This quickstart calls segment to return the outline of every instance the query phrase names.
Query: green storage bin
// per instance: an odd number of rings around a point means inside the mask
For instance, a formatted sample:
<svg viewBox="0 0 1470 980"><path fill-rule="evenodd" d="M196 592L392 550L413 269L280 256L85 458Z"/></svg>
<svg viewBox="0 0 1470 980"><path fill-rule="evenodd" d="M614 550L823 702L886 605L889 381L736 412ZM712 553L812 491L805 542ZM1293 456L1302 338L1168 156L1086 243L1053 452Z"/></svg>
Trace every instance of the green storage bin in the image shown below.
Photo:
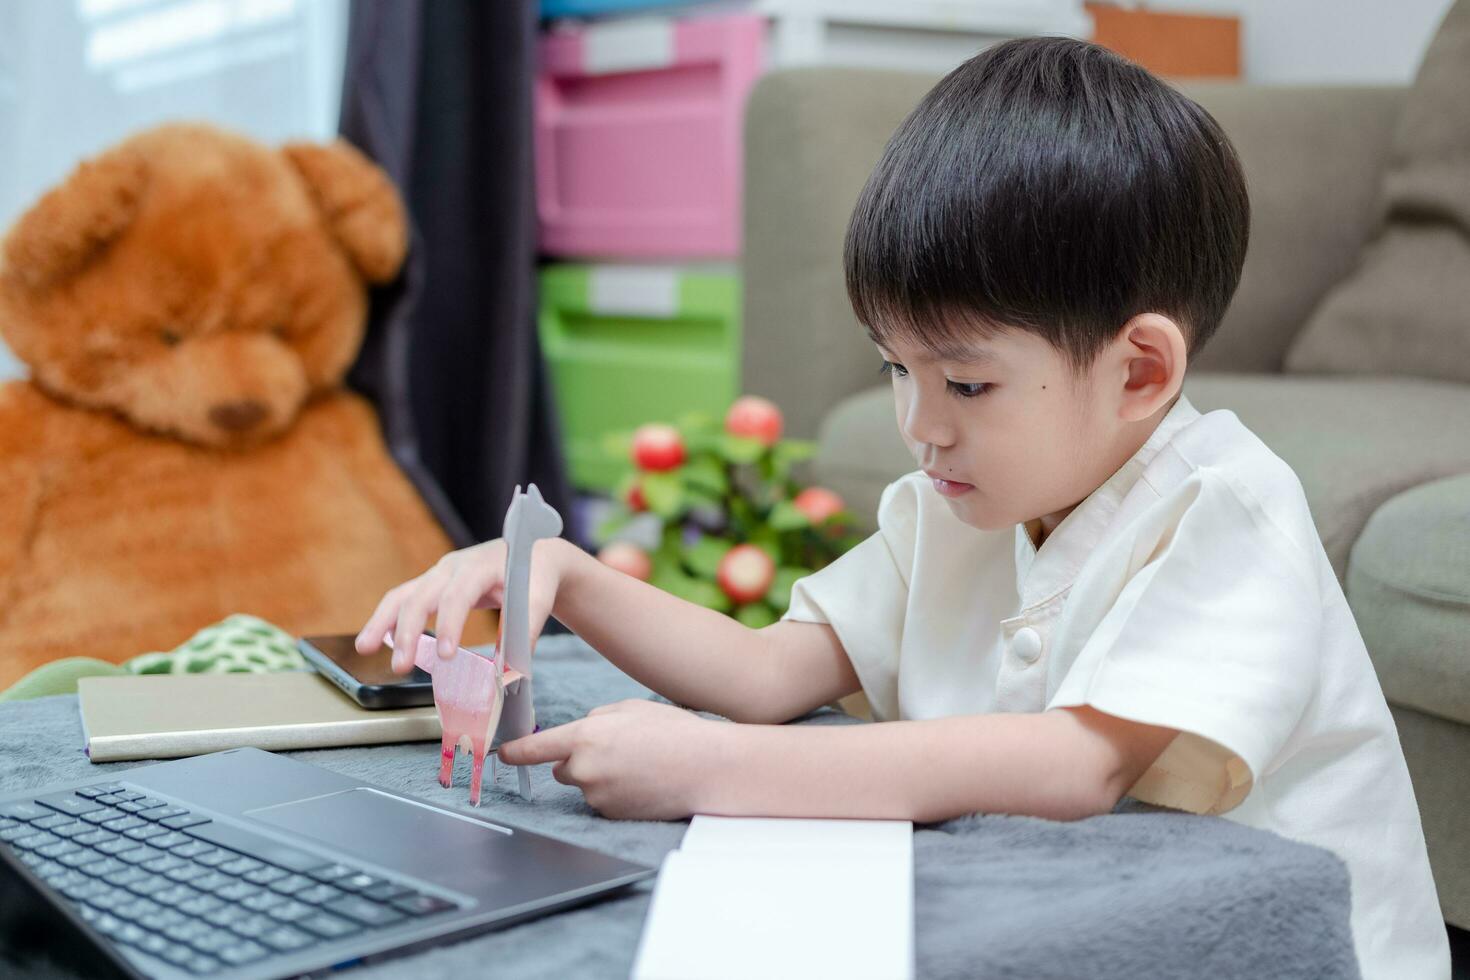
<svg viewBox="0 0 1470 980"><path fill-rule="evenodd" d="M543 353L549 365L572 483L580 490L611 492L626 466L605 453L602 440L608 432L629 431L646 422L675 422L690 411L721 417L740 392L741 347L740 286L738 274L728 266L657 267L555 263L540 270L539 332Z"/></svg>

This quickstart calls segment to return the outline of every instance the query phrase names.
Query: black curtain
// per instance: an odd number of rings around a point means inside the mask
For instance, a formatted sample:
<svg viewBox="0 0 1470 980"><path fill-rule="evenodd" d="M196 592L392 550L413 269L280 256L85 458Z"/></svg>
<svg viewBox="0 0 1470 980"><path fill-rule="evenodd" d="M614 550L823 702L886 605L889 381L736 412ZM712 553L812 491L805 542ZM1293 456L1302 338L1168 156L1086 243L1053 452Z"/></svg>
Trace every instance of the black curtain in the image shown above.
<svg viewBox="0 0 1470 980"><path fill-rule="evenodd" d="M534 482L571 529L571 502L553 404L536 334L535 237L531 116L537 6L534 0L354 0L350 6L340 133L383 166L403 193L415 231L400 281L376 293L363 350L347 381L377 404L390 450L458 546L498 536L514 487Z"/></svg>

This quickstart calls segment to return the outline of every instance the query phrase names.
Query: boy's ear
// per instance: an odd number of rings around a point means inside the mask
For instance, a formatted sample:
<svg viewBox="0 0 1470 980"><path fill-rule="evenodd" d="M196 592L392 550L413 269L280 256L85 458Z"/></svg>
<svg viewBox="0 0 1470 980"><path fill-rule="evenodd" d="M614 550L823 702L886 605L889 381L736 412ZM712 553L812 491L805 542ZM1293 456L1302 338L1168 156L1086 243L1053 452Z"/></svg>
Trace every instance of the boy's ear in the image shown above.
<svg viewBox="0 0 1470 980"><path fill-rule="evenodd" d="M1148 418L1170 402L1181 389L1188 359L1188 347L1183 331L1173 319L1157 313L1145 313L1134 316L1123 327L1114 343L1114 355L1123 379L1119 414L1126 421L1139 421Z"/></svg>
<svg viewBox="0 0 1470 980"><path fill-rule="evenodd" d="M83 268L93 257L125 231L137 215L149 173L143 158L125 148L118 148L81 163L62 183L48 192L16 221L3 242L3 274L31 289L44 288Z"/></svg>
<svg viewBox="0 0 1470 980"><path fill-rule="evenodd" d="M385 173L350 143L338 138L329 144L291 143L281 148L284 155L305 180L329 230L345 250L360 273L369 283L384 283L393 279L403 262L407 247L407 222L401 198Z"/></svg>

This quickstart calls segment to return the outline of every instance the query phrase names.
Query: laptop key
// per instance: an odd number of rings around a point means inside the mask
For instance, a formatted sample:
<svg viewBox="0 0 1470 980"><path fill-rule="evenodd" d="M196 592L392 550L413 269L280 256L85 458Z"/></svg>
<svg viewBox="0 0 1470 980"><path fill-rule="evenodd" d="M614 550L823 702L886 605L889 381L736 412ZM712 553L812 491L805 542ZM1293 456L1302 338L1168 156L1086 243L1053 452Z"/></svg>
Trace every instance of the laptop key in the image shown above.
<svg viewBox="0 0 1470 980"><path fill-rule="evenodd" d="M265 947L252 941L246 941L223 949L216 955L227 964L233 966L240 966L257 960L267 955L268 951Z"/></svg>
<svg viewBox="0 0 1470 980"><path fill-rule="evenodd" d="M29 836L21 837L12 842L18 849L32 851L57 842L62 839L44 831L37 831L32 827L33 832Z"/></svg>
<svg viewBox="0 0 1470 980"><path fill-rule="evenodd" d="M274 866L264 866L247 872L243 876L244 880L259 885L267 885L284 877L288 876L289 872Z"/></svg>
<svg viewBox="0 0 1470 980"><path fill-rule="evenodd" d="M355 869L339 863L334 863L329 865L306 872L309 876L322 883L332 883L341 878L357 873Z"/></svg>
<svg viewBox="0 0 1470 980"><path fill-rule="evenodd" d="M37 849L36 852L52 859L57 859L66 854L82 852L83 848L69 840L61 840Z"/></svg>
<svg viewBox="0 0 1470 980"><path fill-rule="evenodd" d="M124 830L123 835L136 841L145 841L155 837L169 833L167 829L156 825L144 823L143 825Z"/></svg>
<svg viewBox="0 0 1470 980"><path fill-rule="evenodd" d="M0 817L26 822L52 815L55 811L28 801L17 801L0 805Z"/></svg>
<svg viewBox="0 0 1470 980"><path fill-rule="evenodd" d="M216 867L232 860L236 857L235 853L208 844L209 850L198 854L190 855L195 862L208 867Z"/></svg>
<svg viewBox="0 0 1470 980"><path fill-rule="evenodd" d="M189 942L195 949L205 953L213 954L224 948L240 942L239 938L227 930L221 928L208 931L192 938Z"/></svg>
<svg viewBox="0 0 1470 980"><path fill-rule="evenodd" d="M387 925L401 920L405 917L402 912L355 895L349 895L326 904L325 908L332 912L354 919L364 924L375 926Z"/></svg>
<svg viewBox="0 0 1470 980"><path fill-rule="evenodd" d="M116 832L123 832L140 827L149 826L144 820L130 814L121 817L106 821L102 825L105 829Z"/></svg>
<svg viewBox="0 0 1470 980"><path fill-rule="evenodd" d="M265 912L277 905L287 901L284 897L269 891L264 891L249 897L241 902L241 906L256 912Z"/></svg>
<svg viewBox="0 0 1470 980"><path fill-rule="evenodd" d="M134 845L132 849L116 854L119 860L135 865L139 865L161 856L166 853L147 846L140 842L128 840L130 844Z"/></svg>
<svg viewBox="0 0 1470 980"><path fill-rule="evenodd" d="M208 975L218 971L220 967L217 961L210 957L199 954L194 954L186 961L180 965L185 969L197 975Z"/></svg>
<svg viewBox="0 0 1470 980"><path fill-rule="evenodd" d="M70 868L81 868L92 863L110 859L104 855L94 851L81 849L76 852L65 855L56 860Z"/></svg>
<svg viewBox="0 0 1470 980"><path fill-rule="evenodd" d="M109 783L105 784L98 784L81 788L75 791L79 795L91 799L96 797L114 792L119 789L121 789L121 785L116 783Z"/></svg>
<svg viewBox="0 0 1470 980"><path fill-rule="evenodd" d="M298 874L291 874L269 884L270 890L283 895L293 895L314 886L313 881L305 876Z"/></svg>
<svg viewBox="0 0 1470 980"><path fill-rule="evenodd" d="M182 884L186 884L212 873L206 868L191 863L164 872L169 879Z"/></svg>
<svg viewBox="0 0 1470 980"><path fill-rule="evenodd" d="M254 939L275 927L276 923L264 915L256 913L234 921L229 924L229 928L239 936L246 939Z"/></svg>
<svg viewBox="0 0 1470 980"><path fill-rule="evenodd" d="M130 866L111 857L104 857L100 860L85 865L80 869L92 877L110 880L110 876L128 870L133 870Z"/></svg>
<svg viewBox="0 0 1470 980"><path fill-rule="evenodd" d="M0 831L0 840L8 843L20 838L34 834L36 831L28 824L24 823L12 822L12 826L6 828Z"/></svg>
<svg viewBox="0 0 1470 980"><path fill-rule="evenodd" d="M290 923L295 922L312 915L316 914L317 910L311 906L298 902L288 900L283 903L269 909L266 913L278 921Z"/></svg>
<svg viewBox="0 0 1470 980"><path fill-rule="evenodd" d="M215 871L211 871L191 881L191 886L201 891L213 893L234 883L235 879Z"/></svg>
<svg viewBox="0 0 1470 980"><path fill-rule="evenodd" d="M80 815L80 819L87 823L95 825L102 825L111 820L121 819L129 816L125 812L111 807L100 807L99 809Z"/></svg>
<svg viewBox="0 0 1470 980"><path fill-rule="evenodd" d="M381 881L376 884L361 891L363 895L376 901L390 901L399 897L412 894L414 890L397 882Z"/></svg>
<svg viewBox="0 0 1470 980"><path fill-rule="evenodd" d="M359 931L362 927L355 922L322 912L300 920L296 925L312 932L321 937L328 939L338 938Z"/></svg>
<svg viewBox="0 0 1470 980"><path fill-rule="evenodd" d="M102 806L88 798L79 796L72 792L53 794L35 799L36 803L68 815L75 816L98 809Z"/></svg>
<svg viewBox="0 0 1470 980"><path fill-rule="evenodd" d="M178 907L179 911L191 916L202 916L221 907L224 903L219 899L211 895L199 895L182 903Z"/></svg>
<svg viewBox="0 0 1470 980"><path fill-rule="evenodd" d="M166 805L162 807L148 809L141 814L146 819L157 823L165 819L189 815L190 811L186 808L175 805Z"/></svg>
<svg viewBox="0 0 1470 980"><path fill-rule="evenodd" d="M60 837L69 839L91 832L94 828L78 820L70 820L65 823L51 827L50 832Z"/></svg>
<svg viewBox="0 0 1470 980"><path fill-rule="evenodd" d="M117 791L113 794L117 797L119 801L133 801L145 798L145 794L129 789L124 788Z"/></svg>
<svg viewBox="0 0 1470 980"><path fill-rule="evenodd" d="M50 815L30 821L33 827L48 831L55 827L79 822L70 814L52 812Z"/></svg>
<svg viewBox="0 0 1470 980"><path fill-rule="evenodd" d="M141 846L138 842L115 836L110 840L96 845L96 849L102 853L115 856L119 854L137 849Z"/></svg>
<svg viewBox="0 0 1470 980"><path fill-rule="evenodd" d="M160 853L158 856L142 863L141 867L153 872L161 874L172 869L185 866L189 863L185 859L166 853Z"/></svg>
<svg viewBox="0 0 1470 980"><path fill-rule="evenodd" d="M198 838L284 868L289 871L308 873L328 863L321 858L310 853L288 845L278 843L264 836L217 822L212 822L187 828L187 833Z"/></svg>
<svg viewBox="0 0 1470 980"><path fill-rule="evenodd" d="M288 926L281 926L264 934L259 939L265 944L281 952L290 952L312 944L316 941L315 937L298 929Z"/></svg>
<svg viewBox="0 0 1470 980"><path fill-rule="evenodd" d="M167 817L157 820L163 825L175 829L180 829L210 823L210 818L198 814L186 813Z"/></svg>
<svg viewBox="0 0 1470 980"><path fill-rule="evenodd" d="M366 873L359 872L336 879L333 884L337 887L347 891L362 891L380 883L382 880Z"/></svg>
<svg viewBox="0 0 1470 980"><path fill-rule="evenodd" d="M106 876L105 881L114 886L124 888L133 883L147 878L149 873L137 867L129 866L118 872Z"/></svg>
<svg viewBox="0 0 1470 980"><path fill-rule="evenodd" d="M165 833L149 839L150 845L161 849L170 850L179 846L186 846L191 843L198 843L188 836L176 831L169 831L165 829Z"/></svg>
<svg viewBox="0 0 1470 980"><path fill-rule="evenodd" d="M293 897L300 901L307 902L316 905L320 905L340 897L346 893L330 885L324 884L319 884L313 887L298 892Z"/></svg>
<svg viewBox="0 0 1470 980"><path fill-rule="evenodd" d="M109 831L98 828L90 828L86 833L78 834L72 839L80 844L92 847L118 839L118 836Z"/></svg>
<svg viewBox="0 0 1470 980"><path fill-rule="evenodd" d="M262 863L252 858L242 856L219 866L219 870L225 873L237 876L241 876L249 872L263 867Z"/></svg>

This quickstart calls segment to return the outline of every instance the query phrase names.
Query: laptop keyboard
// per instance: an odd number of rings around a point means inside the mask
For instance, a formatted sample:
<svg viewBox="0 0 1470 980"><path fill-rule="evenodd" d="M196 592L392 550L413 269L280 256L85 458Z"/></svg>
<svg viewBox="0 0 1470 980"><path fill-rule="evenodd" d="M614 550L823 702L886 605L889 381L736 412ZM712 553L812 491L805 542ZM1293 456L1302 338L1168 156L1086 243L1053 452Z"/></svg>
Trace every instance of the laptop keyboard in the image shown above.
<svg viewBox="0 0 1470 980"><path fill-rule="evenodd" d="M453 903L400 882L321 857L167 803L121 783L110 783L0 805L0 838L43 881L70 902L81 917L113 942L145 952L194 974L206 975L247 965L267 965L270 957L307 950L312 946L457 908Z"/></svg>

